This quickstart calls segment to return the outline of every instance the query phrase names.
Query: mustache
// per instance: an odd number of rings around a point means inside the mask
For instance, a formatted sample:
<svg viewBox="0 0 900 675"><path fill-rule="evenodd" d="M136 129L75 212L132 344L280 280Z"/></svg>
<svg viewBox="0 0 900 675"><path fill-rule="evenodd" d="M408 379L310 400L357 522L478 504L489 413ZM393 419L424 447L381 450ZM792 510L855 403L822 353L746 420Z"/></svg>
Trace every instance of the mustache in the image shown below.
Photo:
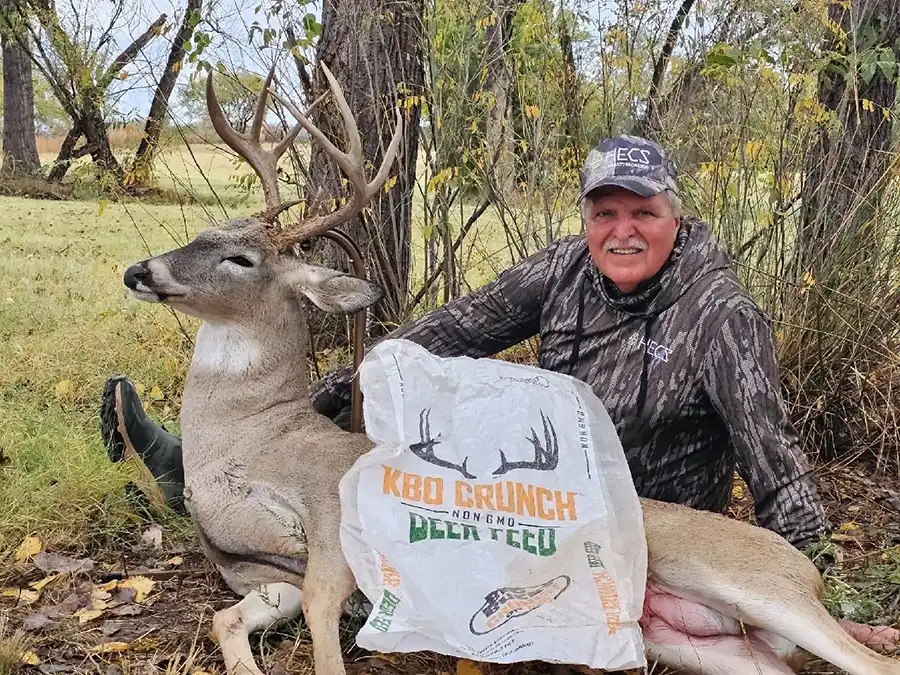
<svg viewBox="0 0 900 675"><path fill-rule="evenodd" d="M645 250L647 248L646 244L643 240L636 237L630 237L626 240L609 240L604 244L604 249L608 251L614 249L623 249L632 248L641 250Z"/></svg>

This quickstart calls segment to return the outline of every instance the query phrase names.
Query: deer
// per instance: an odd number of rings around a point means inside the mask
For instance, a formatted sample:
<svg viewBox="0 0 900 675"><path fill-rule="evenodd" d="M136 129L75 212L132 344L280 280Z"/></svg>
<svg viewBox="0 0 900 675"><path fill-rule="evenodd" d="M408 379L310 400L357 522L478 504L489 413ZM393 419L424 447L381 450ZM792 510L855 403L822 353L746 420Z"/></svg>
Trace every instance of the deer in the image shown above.
<svg viewBox="0 0 900 675"><path fill-rule="evenodd" d="M385 184L399 149L403 120L398 106L394 133L374 178L368 180L359 132L343 92L325 63L320 64L345 127L347 150L339 149L289 100L272 87L274 66L266 79L249 130L241 135L231 126L218 103L210 75L206 86L207 109L218 137L248 163L260 180L266 208L253 216L228 219L200 232L189 243L128 266L122 281L134 298L163 305L201 320L185 382L181 415L185 485L184 500L203 552L239 601L214 613L211 630L229 675L262 675L251 651L248 635L278 622L303 616L311 636L315 674L342 675L345 671L338 626L357 584L341 548L339 482L357 459L375 447L366 434L346 431L311 406L306 359L308 345L306 299L323 312L358 315L379 301L384 292L372 281L307 262L302 244L354 219ZM641 625L648 658L680 671L705 675L727 675L750 672L769 675L797 672L814 655L854 675L900 675L900 663L882 653L900 634L888 626L873 627L831 617L823 603L824 584L819 570L808 557L775 532L733 518L680 505L640 499L648 552L647 585ZM341 207L282 226L279 216L297 203L280 200L277 162L302 129L335 161L347 178L353 193ZM298 121L272 149L263 149L259 135L270 93ZM545 427L545 442L532 434L536 466L555 466L554 431ZM409 449L423 457L438 458L427 412L422 411L421 440ZM500 474L512 465L501 451Z"/></svg>

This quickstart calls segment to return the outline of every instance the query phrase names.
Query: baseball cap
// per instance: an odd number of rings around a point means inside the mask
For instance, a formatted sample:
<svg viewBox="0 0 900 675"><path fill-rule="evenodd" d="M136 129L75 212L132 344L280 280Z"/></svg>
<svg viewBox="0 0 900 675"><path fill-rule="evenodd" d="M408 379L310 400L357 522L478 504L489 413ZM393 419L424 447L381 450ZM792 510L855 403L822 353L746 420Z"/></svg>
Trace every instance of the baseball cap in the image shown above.
<svg viewBox="0 0 900 675"><path fill-rule="evenodd" d="M621 135L603 141L590 151L585 160L581 177L580 202L590 191L603 186L618 186L646 197L650 197L666 190L678 194L675 163L660 145L646 139L628 135Z"/></svg>

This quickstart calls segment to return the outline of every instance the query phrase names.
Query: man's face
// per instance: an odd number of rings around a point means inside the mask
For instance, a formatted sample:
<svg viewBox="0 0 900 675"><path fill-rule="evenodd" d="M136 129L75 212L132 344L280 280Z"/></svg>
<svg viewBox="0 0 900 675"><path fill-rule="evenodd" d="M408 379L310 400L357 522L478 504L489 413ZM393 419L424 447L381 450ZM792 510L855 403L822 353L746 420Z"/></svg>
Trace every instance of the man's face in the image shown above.
<svg viewBox="0 0 900 675"><path fill-rule="evenodd" d="M640 283L651 278L660 270L673 249L679 222L675 217L666 194L662 193L652 197L644 197L619 187L604 187L586 196L585 226L587 244L594 262L603 275L610 279L621 292L632 293Z"/></svg>

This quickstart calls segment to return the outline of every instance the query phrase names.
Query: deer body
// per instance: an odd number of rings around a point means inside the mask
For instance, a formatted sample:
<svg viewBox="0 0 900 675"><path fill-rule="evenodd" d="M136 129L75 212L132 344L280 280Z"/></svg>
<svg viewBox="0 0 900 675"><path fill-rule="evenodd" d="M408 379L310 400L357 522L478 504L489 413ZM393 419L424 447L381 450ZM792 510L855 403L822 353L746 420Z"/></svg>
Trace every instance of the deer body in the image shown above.
<svg viewBox="0 0 900 675"><path fill-rule="evenodd" d="M182 420L185 503L195 523L203 550L242 601L215 614L212 625L229 675L261 675L251 652L248 635L279 620L304 614L311 634L316 675L344 674L338 621L356 584L340 545L339 480L373 444L364 434L349 434L311 408L306 370L307 328L303 295L324 312L355 313L379 300L382 292L367 281L305 263L293 245L354 217L386 180L401 137L400 119L376 178L366 182L359 136L339 87L323 65L348 130L350 151L339 152L292 104L271 93L298 118L298 125L269 152L258 143L272 71L267 80L248 136L238 134L227 124L208 79L207 100L213 124L222 139L249 162L262 181L267 209L258 217L232 221L200 234L187 245L133 265L125 273L125 284L139 300L162 303L205 320L199 331L183 397ZM666 665L702 675L782 675L800 667L808 651L856 675L900 675L900 665L863 645L880 641L860 625L833 620L821 603L823 587L817 570L808 559L775 533L718 515L642 499L649 557L647 597L641 622L649 655ZM335 159L353 185L353 197L337 212L308 220L285 231L273 221L287 207L280 202L274 166L302 126ZM501 448L498 475L513 467L552 466L556 460L555 432L546 420L541 431L533 430L534 463L509 462ZM411 451L436 463L439 438L431 435L428 410L420 418L421 442L412 444ZM887 643L899 634L886 628Z"/></svg>

